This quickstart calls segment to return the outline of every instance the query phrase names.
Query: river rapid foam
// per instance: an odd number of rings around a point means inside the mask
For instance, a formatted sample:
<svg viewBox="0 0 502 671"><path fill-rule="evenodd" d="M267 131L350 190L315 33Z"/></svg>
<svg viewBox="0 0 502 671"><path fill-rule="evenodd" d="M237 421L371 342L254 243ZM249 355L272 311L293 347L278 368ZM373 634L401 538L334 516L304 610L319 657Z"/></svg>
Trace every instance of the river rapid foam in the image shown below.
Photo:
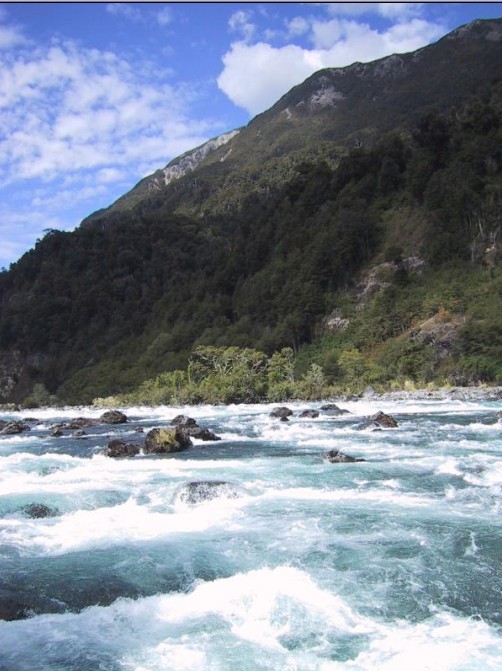
<svg viewBox="0 0 502 671"><path fill-rule="evenodd" d="M292 403L289 422L270 417L271 405L126 408L128 424L86 427L86 435L52 437L50 427L78 416L98 418L102 412L94 408L54 408L0 414L0 419L23 420L34 414L38 420L29 431L0 437L0 617L0 671L403 671L488 671L501 669L502 581L501 561L502 427L499 402L472 396L460 399L424 397L374 397L337 403L349 413L338 416L321 411L315 418L299 418L301 409L320 409L321 403ZM111 438L129 440L152 428L166 426L177 414L187 414L222 437L218 442L196 440L190 449L170 455L140 455L120 460L100 454ZM362 421L380 410L395 417L399 426L383 430L361 429ZM330 463L323 455L333 449L366 460L358 463Z"/></svg>

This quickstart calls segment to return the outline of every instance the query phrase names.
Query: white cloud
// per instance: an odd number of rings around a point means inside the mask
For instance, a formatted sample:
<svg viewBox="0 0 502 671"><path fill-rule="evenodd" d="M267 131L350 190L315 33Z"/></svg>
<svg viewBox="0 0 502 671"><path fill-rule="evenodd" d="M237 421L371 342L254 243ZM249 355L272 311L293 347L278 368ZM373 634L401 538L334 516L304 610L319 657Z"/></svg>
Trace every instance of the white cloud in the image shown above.
<svg viewBox="0 0 502 671"><path fill-rule="evenodd" d="M423 3L381 2L343 2L339 3L335 2L333 3L326 3L326 7L329 13L336 16L344 15L355 17L370 14L379 15L391 19L400 19L417 15L423 7Z"/></svg>
<svg viewBox="0 0 502 671"><path fill-rule="evenodd" d="M292 19L286 23L287 28L288 32L288 36L293 37L297 36L302 35L308 32L310 28L310 24L306 18L299 16Z"/></svg>
<svg viewBox="0 0 502 671"><path fill-rule="evenodd" d="M9 49L28 42L21 27L13 24L7 25L7 13L0 5L0 50Z"/></svg>
<svg viewBox="0 0 502 671"><path fill-rule="evenodd" d="M243 40L248 41L255 35L256 27L251 21L252 12L240 10L232 14L228 22L229 28L232 31L240 34Z"/></svg>
<svg viewBox="0 0 502 671"><path fill-rule="evenodd" d="M67 43L56 47L18 55L6 60L0 75L0 102L3 131L0 137L0 169L5 182L37 177L50 180L80 169L122 166L126 162L144 161L146 151L150 161L159 160L162 165L180 146L186 150L204 141L213 130L208 123L189 120L188 107L195 93L166 84L159 72L157 81L149 83L125 61L107 52L80 49Z"/></svg>
<svg viewBox="0 0 502 671"><path fill-rule="evenodd" d="M132 5L132 4L121 2L117 2L113 3L106 4L106 9L109 13L127 18L129 20L138 22L144 20L142 12L139 8Z"/></svg>
<svg viewBox="0 0 502 671"><path fill-rule="evenodd" d="M234 103L254 115L267 109L289 90L319 69L330 67L344 67L356 61L368 62L395 53L404 53L418 49L443 35L445 31L443 26L416 18L396 23L381 32L364 23L344 18L334 18L328 21L310 20L310 39L314 47L310 49L290 44L282 47L274 47L267 43L248 44L242 41L234 43L223 57L223 69L217 81L220 88Z"/></svg>
<svg viewBox="0 0 502 671"><path fill-rule="evenodd" d="M14 26L0 26L0 49L9 49L20 44L24 43L26 40L21 30Z"/></svg>
<svg viewBox="0 0 502 671"><path fill-rule="evenodd" d="M322 66L315 53L293 45L277 48L265 43L250 45L240 42L232 44L230 51L223 56L224 69L217 81L220 88L233 102L253 115L264 110L290 89Z"/></svg>
<svg viewBox="0 0 502 671"><path fill-rule="evenodd" d="M156 17L157 23L161 26L165 26L172 22L173 18L172 11L170 7L165 6L160 10L156 12Z"/></svg>

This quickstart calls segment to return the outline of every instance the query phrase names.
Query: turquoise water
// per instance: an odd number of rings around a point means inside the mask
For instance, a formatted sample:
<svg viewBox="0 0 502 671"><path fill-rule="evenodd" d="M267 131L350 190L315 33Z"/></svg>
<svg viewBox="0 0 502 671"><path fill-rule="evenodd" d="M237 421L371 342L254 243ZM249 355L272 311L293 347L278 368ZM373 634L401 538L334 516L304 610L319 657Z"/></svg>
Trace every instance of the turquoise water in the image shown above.
<svg viewBox="0 0 502 671"><path fill-rule="evenodd" d="M38 411L42 423L29 432L0 438L0 601L7 596L25 604L29 619L0 622L0 670L5 671L227 671L282 670L485 671L501 668L502 583L501 556L502 427L495 402L374 400L339 403L352 414L300 420L298 410L320 404L289 404L296 414L286 424L268 416L273 405L179 408L128 408L129 425L91 428L84 438L49 436L48 426L79 415L98 417L103 412L88 408ZM112 437L134 438L136 429L163 426L182 411L224 438L219 442L199 442L185 452L165 457L145 456L116 461L98 454ZM376 432L356 429L363 418L379 410L394 415L400 426ZM187 503L186 484L195 481L222 481L229 484L212 488L213 499ZM332 465L321 456L333 448L368 461ZM52 517L31 519L22 508L35 502L52 508Z"/></svg>

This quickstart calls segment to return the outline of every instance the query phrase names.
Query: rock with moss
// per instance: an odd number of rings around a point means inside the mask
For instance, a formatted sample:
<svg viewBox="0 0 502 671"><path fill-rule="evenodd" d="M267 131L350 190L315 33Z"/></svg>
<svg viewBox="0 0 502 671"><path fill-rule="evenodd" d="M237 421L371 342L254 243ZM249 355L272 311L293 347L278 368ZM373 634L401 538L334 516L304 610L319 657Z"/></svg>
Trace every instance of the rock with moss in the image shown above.
<svg viewBox="0 0 502 671"><path fill-rule="evenodd" d="M145 454L159 454L179 452L185 450L193 444L190 438L184 430L178 427L171 428L155 428L149 431L145 438L144 450Z"/></svg>

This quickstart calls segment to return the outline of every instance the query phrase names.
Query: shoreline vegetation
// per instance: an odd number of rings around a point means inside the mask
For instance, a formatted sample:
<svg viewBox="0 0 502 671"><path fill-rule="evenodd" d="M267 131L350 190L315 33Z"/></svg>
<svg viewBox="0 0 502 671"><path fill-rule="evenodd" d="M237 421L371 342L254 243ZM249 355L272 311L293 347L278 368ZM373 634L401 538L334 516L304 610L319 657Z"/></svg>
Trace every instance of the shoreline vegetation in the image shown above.
<svg viewBox="0 0 502 671"><path fill-rule="evenodd" d="M338 379L335 383L328 379L322 366L312 361L302 373L301 364L291 348L285 348L269 356L256 349L232 347L199 346L192 353L186 370L168 371L145 381L132 391L94 398L91 403L63 403L55 396L49 394L42 385L35 385L33 393L20 404L0 404L3 411L44 407L65 407L90 405L96 408L163 405L182 406L329 401L379 398L383 400L407 399L412 400L438 399L457 400L502 400L502 386L484 383L476 385L454 385L445 381L412 379L404 377L384 380L384 370L378 370L356 350L348 350L339 358Z"/></svg>

